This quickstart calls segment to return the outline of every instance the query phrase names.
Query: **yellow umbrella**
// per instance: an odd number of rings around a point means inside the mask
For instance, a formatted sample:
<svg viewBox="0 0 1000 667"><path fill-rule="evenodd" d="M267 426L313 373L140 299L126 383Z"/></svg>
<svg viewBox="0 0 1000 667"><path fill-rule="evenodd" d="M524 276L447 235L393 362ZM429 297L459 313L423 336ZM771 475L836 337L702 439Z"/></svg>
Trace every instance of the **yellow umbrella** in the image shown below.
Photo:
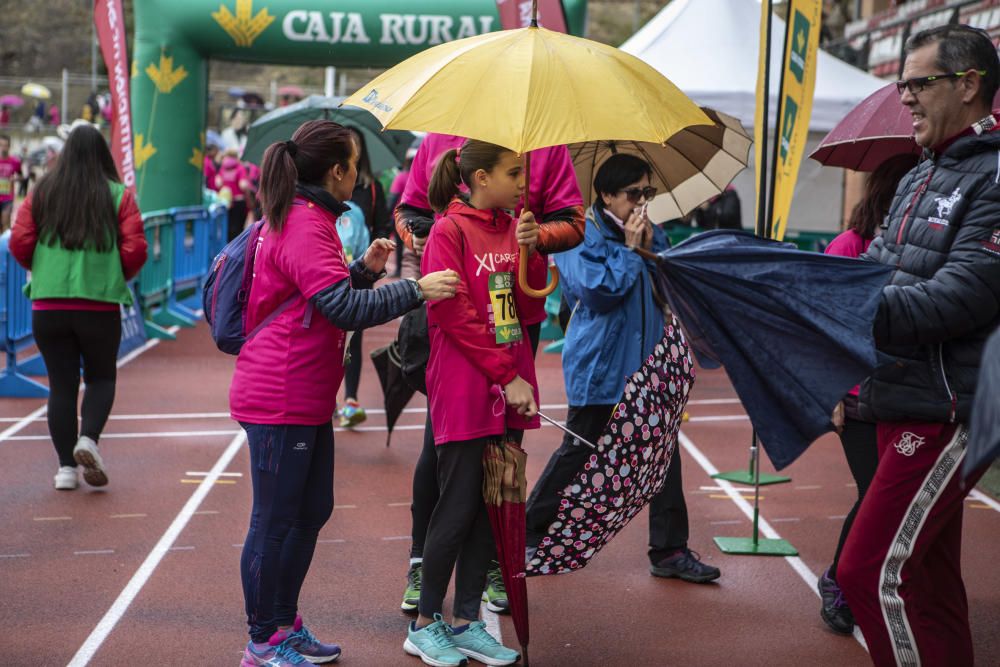
<svg viewBox="0 0 1000 667"><path fill-rule="evenodd" d="M592 41L532 26L527 28L489 33L436 46L411 57L376 78L343 102L369 110L388 129L403 129L455 135L493 143L522 154L538 148L602 139L629 140L661 144L679 130L692 125L713 125L712 121L670 81L646 63L618 49ZM544 290L533 290L526 285L526 253L522 253L518 279L525 293L540 297L552 292L559 278L553 266L554 281Z"/></svg>
<svg viewBox="0 0 1000 667"><path fill-rule="evenodd" d="M48 88L40 84L30 82L23 85L20 92L24 95L40 99L46 100L51 98L51 93Z"/></svg>

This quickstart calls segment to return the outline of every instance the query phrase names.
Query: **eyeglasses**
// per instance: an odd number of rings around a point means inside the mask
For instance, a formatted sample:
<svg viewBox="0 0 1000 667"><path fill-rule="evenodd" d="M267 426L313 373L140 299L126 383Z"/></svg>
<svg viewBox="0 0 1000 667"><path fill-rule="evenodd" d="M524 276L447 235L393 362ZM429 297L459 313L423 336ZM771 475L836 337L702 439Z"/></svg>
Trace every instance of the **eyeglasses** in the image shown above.
<svg viewBox="0 0 1000 667"><path fill-rule="evenodd" d="M643 197L648 201L653 199L657 193L657 187L647 186L642 188L638 187L620 190L618 191L625 193L629 202L636 203Z"/></svg>
<svg viewBox="0 0 1000 667"><path fill-rule="evenodd" d="M957 72L931 75L923 77L917 77L909 79L896 81L895 84L898 92L901 96L907 89L911 94L915 95L923 91L926 86L939 80L952 79L957 79L965 76L969 73L975 71L981 76L986 76L986 70L969 70L962 72Z"/></svg>

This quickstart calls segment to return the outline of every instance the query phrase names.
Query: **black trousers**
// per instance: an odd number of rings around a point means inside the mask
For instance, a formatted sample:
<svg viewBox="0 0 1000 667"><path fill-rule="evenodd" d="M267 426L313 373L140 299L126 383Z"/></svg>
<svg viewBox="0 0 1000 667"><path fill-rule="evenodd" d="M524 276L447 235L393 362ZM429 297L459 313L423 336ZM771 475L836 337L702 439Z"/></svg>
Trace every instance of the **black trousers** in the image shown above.
<svg viewBox="0 0 1000 667"><path fill-rule="evenodd" d="M453 570L455 575L454 614L457 618L476 620L490 562L495 558L496 548L482 492L483 476L482 459L487 439L479 439L447 443L436 446L439 498L430 517L423 553L422 582L419 609L421 615L430 618L436 613L442 613L443 602Z"/></svg>
<svg viewBox="0 0 1000 667"><path fill-rule="evenodd" d="M423 446L415 467L412 490L411 516L412 520L410 558L422 558L430 518L438 499L437 457L429 408L425 424ZM525 327L532 345L533 354L537 352L541 323Z"/></svg>
<svg viewBox="0 0 1000 667"><path fill-rule="evenodd" d="M852 475L857 485L857 499L845 519L841 531L833 560L828 574L835 580L840 556L858 510L875 474L878 464L877 429L876 424L847 418L839 437Z"/></svg>
<svg viewBox="0 0 1000 667"><path fill-rule="evenodd" d="M582 444L575 445L573 437L566 435L559 449L552 455L529 497L526 510L527 542L530 546L538 544L555 518L561 499L560 493L582 469L591 453L590 448ZM651 499L649 511L649 559L655 564L674 551L686 547L689 535L688 515L683 493L679 448L674 452L663 489ZM601 436L615 406L611 405L570 406L567 418L567 428L594 443Z"/></svg>
<svg viewBox="0 0 1000 667"><path fill-rule="evenodd" d="M227 241L230 241L237 237L243 231L246 220L248 210L246 201L243 199L234 199L230 204L227 215Z"/></svg>
<svg viewBox="0 0 1000 667"><path fill-rule="evenodd" d="M121 311L52 310L32 310L32 324L35 341L46 365L50 388L47 417L50 434L59 459L59 466L77 466L72 455L79 434L98 442L113 405L115 395L117 353L121 337ZM86 384L82 402L80 427L78 434L77 404L80 381L81 358L83 367L83 376Z"/></svg>

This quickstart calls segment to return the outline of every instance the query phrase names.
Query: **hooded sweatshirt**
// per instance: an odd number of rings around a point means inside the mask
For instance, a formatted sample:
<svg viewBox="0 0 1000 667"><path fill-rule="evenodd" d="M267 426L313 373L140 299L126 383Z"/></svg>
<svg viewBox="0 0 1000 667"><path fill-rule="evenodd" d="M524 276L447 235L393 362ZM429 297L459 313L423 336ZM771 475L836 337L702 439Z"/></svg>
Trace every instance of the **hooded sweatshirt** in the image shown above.
<svg viewBox="0 0 1000 667"><path fill-rule="evenodd" d="M530 342L517 315L529 298L519 290L516 279L519 250L513 231L514 219L500 209L478 210L456 197L432 229L423 255L421 269L424 274L451 268L458 272L461 281L455 298L428 303L428 325L431 349L427 370L428 394L436 444L504 434L506 430L539 428L538 416L527 421L504 402L500 389L518 375L533 387L536 403L538 398L534 363ZM537 251L529 257L529 270L545 266L545 259ZM532 281L532 287L542 287Z"/></svg>
<svg viewBox="0 0 1000 667"><path fill-rule="evenodd" d="M555 146L530 151L529 209L535 214L536 221L540 223L547 214L579 206L582 218L582 198L568 149L564 146ZM461 147L465 141L463 137L433 133L428 135L420 145L411 167L410 176L400 200L401 204L420 209L432 209L426 196L430 181L440 156L449 150ZM544 307L544 299L526 299L521 315L523 324L534 324L544 321L547 316ZM528 273L532 284L543 288L542 276L547 276L547 263L539 262ZM404 231L397 229L405 242ZM574 245L582 238L577 235ZM514 214L519 214L523 203ZM541 241L545 240L544 229ZM435 214L435 220L441 218Z"/></svg>

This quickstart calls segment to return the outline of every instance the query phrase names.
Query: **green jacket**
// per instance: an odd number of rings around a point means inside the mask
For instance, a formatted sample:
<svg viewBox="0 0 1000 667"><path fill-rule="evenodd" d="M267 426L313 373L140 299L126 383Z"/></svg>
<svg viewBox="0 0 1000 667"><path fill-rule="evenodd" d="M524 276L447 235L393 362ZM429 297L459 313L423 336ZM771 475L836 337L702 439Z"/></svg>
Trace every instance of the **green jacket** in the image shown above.
<svg viewBox="0 0 1000 667"><path fill-rule="evenodd" d="M24 288L25 295L31 300L73 298L132 305L132 295L125 280L117 244L105 252L100 252L93 248L71 250L64 248L55 238L46 243L39 237L32 259L31 280ZM115 204L115 210L117 215L125 189L121 183L109 182Z"/></svg>

